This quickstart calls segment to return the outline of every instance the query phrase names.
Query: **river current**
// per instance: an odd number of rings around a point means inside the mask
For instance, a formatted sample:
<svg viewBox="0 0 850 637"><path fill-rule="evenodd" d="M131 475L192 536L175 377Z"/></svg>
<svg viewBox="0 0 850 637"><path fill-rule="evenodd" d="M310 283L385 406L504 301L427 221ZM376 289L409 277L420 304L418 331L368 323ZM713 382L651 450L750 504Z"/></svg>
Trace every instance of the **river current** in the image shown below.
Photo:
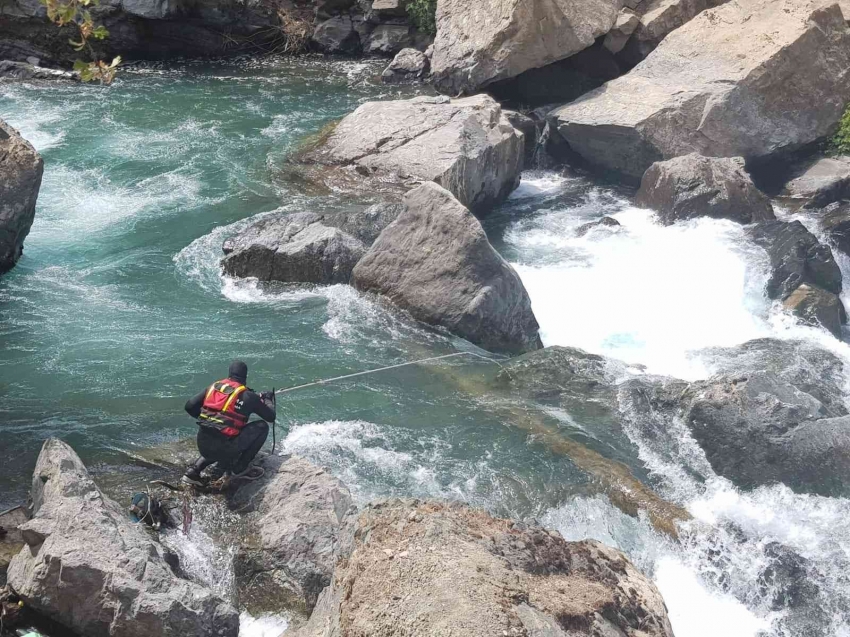
<svg viewBox="0 0 850 637"><path fill-rule="evenodd" d="M124 71L110 89L55 83L0 84L0 114L41 151L46 166L36 219L19 266L0 281L0 510L24 501L40 443L46 436L59 435L75 447L97 478L139 471L127 454L194 435L195 425L182 411L183 402L238 357L248 360L255 389L270 389L456 351L483 353L457 338L423 328L398 311L343 286L269 288L220 276L220 243L257 213L307 210L340 202L306 194L285 178L284 159L302 140L367 100L409 96L412 89L388 89L375 80L380 64L307 59L141 67ZM278 446L327 466L349 485L358 501L392 495L460 499L502 515L538 519L572 539L593 537L619 547L656 581L664 596L678 637L792 637L815 616L825 635L850 637L850 501L795 494L781 484L744 493L714 473L686 429L668 431L669 441L644 441L636 431L616 441L596 431L584 416L550 409L543 417L564 436L629 466L635 476L694 515L678 544L655 532L645 517L631 518L613 507L582 470L512 422L473 388L496 367L485 360L471 357L295 392L279 402ZM514 264L528 288L546 345L571 345L684 379L701 379L712 372L698 350L766 336L811 339L850 362L850 348L822 330L797 327L763 297L767 263L733 222L702 220L665 228L629 203L629 193L579 176L529 171L510 200L483 222L494 245ZM805 578L817 587L816 599L804 608L775 602L780 583L769 578L774 541L786 545L809 562ZM243 616L243 635L277 635L286 618ZM622 224L576 237L576 226L610 215Z"/></svg>

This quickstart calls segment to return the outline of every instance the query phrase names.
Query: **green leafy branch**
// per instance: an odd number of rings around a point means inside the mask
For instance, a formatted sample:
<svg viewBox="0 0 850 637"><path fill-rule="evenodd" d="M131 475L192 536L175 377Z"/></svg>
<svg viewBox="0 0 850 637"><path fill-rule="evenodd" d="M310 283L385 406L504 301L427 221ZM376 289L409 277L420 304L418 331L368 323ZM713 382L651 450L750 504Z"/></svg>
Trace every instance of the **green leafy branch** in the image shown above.
<svg viewBox="0 0 850 637"><path fill-rule="evenodd" d="M78 28L78 39L70 39L69 43L78 52L87 51L92 61L77 60L74 65L74 69L79 75L81 80L85 82L98 81L102 84L110 84L114 79L121 61L120 56L115 58L109 63L99 59L91 44L92 40L105 40L109 35L108 30L102 25L96 25L89 9L98 6L99 0L68 0L64 2L57 0L39 0L46 8L48 18L55 24L60 27L73 24Z"/></svg>
<svg viewBox="0 0 850 637"><path fill-rule="evenodd" d="M407 10L412 22L417 29L422 32L431 35L435 35L437 30L436 23L436 14L437 0L409 0L407 6Z"/></svg>

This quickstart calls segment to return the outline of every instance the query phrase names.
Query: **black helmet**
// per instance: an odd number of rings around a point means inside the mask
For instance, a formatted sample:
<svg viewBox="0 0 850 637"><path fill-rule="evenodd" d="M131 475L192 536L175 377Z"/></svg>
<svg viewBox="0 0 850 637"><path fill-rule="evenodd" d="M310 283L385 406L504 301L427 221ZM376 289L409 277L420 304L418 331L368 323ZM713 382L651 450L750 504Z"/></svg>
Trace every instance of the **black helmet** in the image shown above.
<svg viewBox="0 0 850 637"><path fill-rule="evenodd" d="M231 362L228 373L228 377L239 382L243 383L247 382L248 367L246 363L239 360Z"/></svg>

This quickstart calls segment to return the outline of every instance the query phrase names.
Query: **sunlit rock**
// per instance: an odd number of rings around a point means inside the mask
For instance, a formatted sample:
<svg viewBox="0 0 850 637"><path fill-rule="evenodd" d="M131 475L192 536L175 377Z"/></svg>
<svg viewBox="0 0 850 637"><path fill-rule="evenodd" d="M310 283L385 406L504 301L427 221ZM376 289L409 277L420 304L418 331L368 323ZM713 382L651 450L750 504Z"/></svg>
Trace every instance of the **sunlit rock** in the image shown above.
<svg viewBox="0 0 850 637"><path fill-rule="evenodd" d="M750 160L796 149L831 133L850 99L850 31L838 6L806 0L739 0L704 12L666 37L648 58L629 73L550 113L550 117L572 150L590 164L638 178L655 162L694 152L711 156L740 156Z"/></svg>
<svg viewBox="0 0 850 637"><path fill-rule="evenodd" d="M462 505L393 500L367 507L356 521L353 552L337 566L331 586L324 592L308 625L296 633L297 637L328 637L341 634L463 635L467 637L490 637L494 635L564 636L569 635L617 635L625 637L673 637L663 598L653 584L630 563L623 553L594 541L566 542L558 533L494 517Z"/></svg>
<svg viewBox="0 0 850 637"><path fill-rule="evenodd" d="M531 301L519 276L491 245L479 221L451 193L434 183L429 182L408 193L404 199L405 208L396 221L386 228L354 270L351 283L358 289L383 295L421 321L440 326L487 349L515 353L530 351L540 347L539 327L531 308Z"/></svg>
<svg viewBox="0 0 850 637"><path fill-rule="evenodd" d="M124 508L101 493L77 455L68 445L55 438L45 442L34 471L32 493L33 519L20 527L26 546L9 565L8 580L29 606L80 634L95 637L139 637L143 635L202 635L212 637L236 637L239 629L238 614L234 608L206 589L176 575L168 564L164 550L141 525L132 523Z"/></svg>

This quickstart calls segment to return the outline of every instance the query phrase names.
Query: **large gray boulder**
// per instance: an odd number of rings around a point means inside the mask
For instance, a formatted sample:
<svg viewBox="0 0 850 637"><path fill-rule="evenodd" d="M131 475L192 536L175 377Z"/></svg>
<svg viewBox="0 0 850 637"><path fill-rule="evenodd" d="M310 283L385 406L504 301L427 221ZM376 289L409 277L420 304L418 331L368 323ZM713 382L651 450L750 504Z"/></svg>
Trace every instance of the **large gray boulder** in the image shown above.
<svg viewBox="0 0 850 637"><path fill-rule="evenodd" d="M14 266L22 254L24 241L34 221L36 202L40 187L43 173L43 162L41 157L29 143L21 137L17 131L0 120L0 273L7 271Z"/></svg>
<svg viewBox="0 0 850 637"><path fill-rule="evenodd" d="M266 472L261 480L240 488L230 499L231 506L248 517L250 531L244 536L236 558L237 581L241 590L258 589L264 598L275 598L280 606L307 614L311 612L322 590L330 583L337 557L347 552L351 542L351 527L356 511L349 491L346 486L323 469L299 457L267 456L259 464Z"/></svg>
<svg viewBox="0 0 850 637"><path fill-rule="evenodd" d="M440 0L437 6L437 31L432 62L432 76L437 89L452 95L475 92L493 82L518 76L525 71L560 61L592 45L597 38L607 33L614 24L623 0L585 0L579 3L568 0L553 0L546 2L531 2L520 0Z"/></svg>
<svg viewBox="0 0 850 637"><path fill-rule="evenodd" d="M742 158L711 158L693 153L653 164L644 174L636 199L637 205L655 210L661 222L666 225L685 220L701 217L728 219L744 224L775 219L771 202L753 183L746 169Z"/></svg>
<svg viewBox="0 0 850 637"><path fill-rule="evenodd" d="M430 181L408 193L404 200L405 210L382 234L354 270L351 283L359 290L385 295L420 321L440 326L486 349L515 353L530 351L540 347L539 326L532 311L529 297L518 275L490 244L480 223L449 191Z"/></svg>
<svg viewBox="0 0 850 637"><path fill-rule="evenodd" d="M150 537L141 525L133 524L121 506L102 494L71 447L55 438L45 442L35 468L32 491L33 519L20 527L26 547L11 562L8 573L9 582L30 607L82 635L93 637L141 637L151 635L237 637L240 618L235 609L205 588L177 576L167 564L164 549Z"/></svg>
<svg viewBox="0 0 850 637"><path fill-rule="evenodd" d="M228 239L222 247L226 255L221 264L226 274L238 277L251 277L268 282L332 284L348 283L353 269L383 229L399 215L401 207L395 204L378 204L361 211L321 213L301 213L264 216L235 236Z"/></svg>
<svg viewBox="0 0 850 637"><path fill-rule="evenodd" d="M704 12L666 37L656 50L631 72L554 111L549 116L573 151L593 165L638 179L655 162L694 152L711 156L741 156L749 160L795 149L830 134L839 120L850 97L850 31L837 4L826 6L819 0L739 0Z"/></svg>
<svg viewBox="0 0 850 637"><path fill-rule="evenodd" d="M850 420L843 399L844 368L841 360L832 354L806 343L761 339L733 348L713 350L719 372L707 380L691 383L649 384L640 380L628 381L620 388L624 412L635 418L637 426L655 427L657 423L677 419L688 427L715 471L747 489L780 481L799 491L831 496L846 496L850 491Z"/></svg>
<svg viewBox="0 0 850 637"><path fill-rule="evenodd" d="M495 100L484 94L470 98L422 97L405 100L366 103L341 121L326 140L316 148L301 155L299 159L307 167L308 177L338 190L367 192L384 191L402 192L417 182L434 181L453 193L464 205L476 211L486 210L506 198L518 185L522 168L524 144L523 135L514 129Z"/></svg>
<svg viewBox="0 0 850 637"><path fill-rule="evenodd" d="M629 637L673 637L663 598L655 587L621 552L594 541L566 542L558 533L501 519L460 504L392 500L367 507L357 519L353 552L335 571L332 585L326 589L308 625L295 633L295 637L327 637L343 635L383 635L491 637L495 635L527 635L531 637L560 637L586 635Z"/></svg>

